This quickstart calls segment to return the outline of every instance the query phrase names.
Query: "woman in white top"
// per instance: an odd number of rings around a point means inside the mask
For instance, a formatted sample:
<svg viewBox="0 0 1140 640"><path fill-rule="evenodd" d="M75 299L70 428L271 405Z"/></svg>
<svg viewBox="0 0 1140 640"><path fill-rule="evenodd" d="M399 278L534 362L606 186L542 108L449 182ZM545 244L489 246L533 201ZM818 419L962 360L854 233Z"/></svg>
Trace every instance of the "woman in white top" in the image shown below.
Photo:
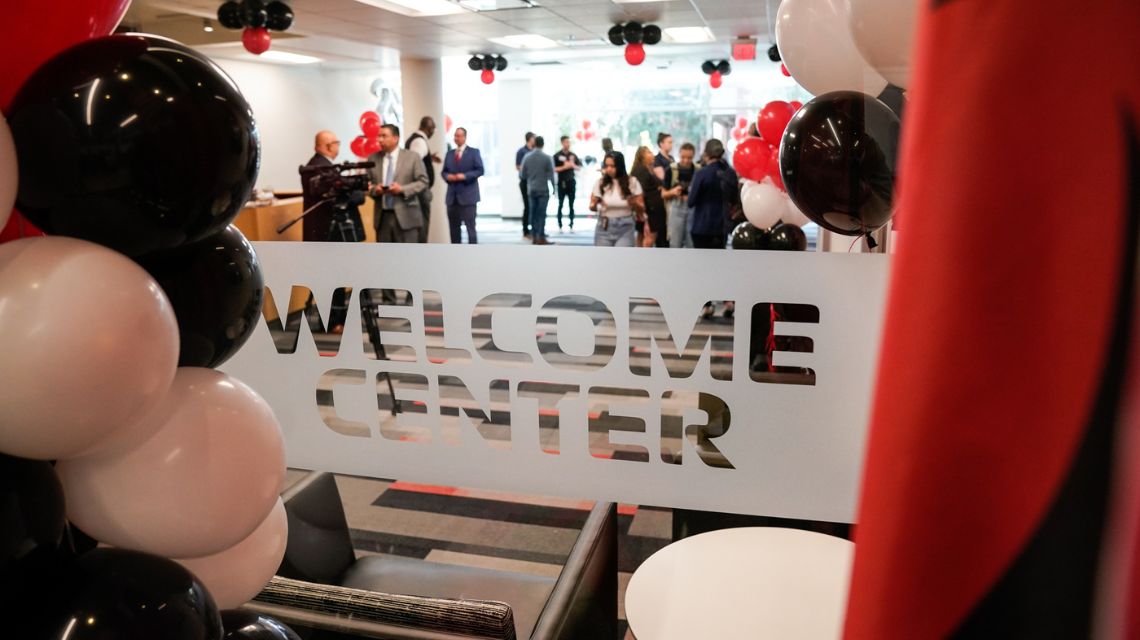
<svg viewBox="0 0 1140 640"><path fill-rule="evenodd" d="M620 246L633 247L635 243L635 231L637 222L644 217L644 206L641 186L638 181L630 179L623 164L616 161L614 154L608 152L603 159L603 175L596 184L591 195L589 209L598 213L598 223L596 227L594 245L599 246Z"/></svg>

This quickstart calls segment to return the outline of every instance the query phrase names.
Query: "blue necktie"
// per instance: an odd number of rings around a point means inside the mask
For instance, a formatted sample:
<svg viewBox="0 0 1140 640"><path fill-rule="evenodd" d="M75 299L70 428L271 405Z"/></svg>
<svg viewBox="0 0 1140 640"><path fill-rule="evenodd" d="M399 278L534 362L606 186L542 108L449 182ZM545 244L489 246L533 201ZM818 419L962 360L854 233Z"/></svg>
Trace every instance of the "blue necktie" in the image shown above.
<svg viewBox="0 0 1140 640"><path fill-rule="evenodd" d="M395 159L393 155L389 154L387 157L388 165L386 173L385 182L386 186L391 184L393 179ZM394 200L392 195L385 194L383 200L383 208L391 210L394 206Z"/></svg>

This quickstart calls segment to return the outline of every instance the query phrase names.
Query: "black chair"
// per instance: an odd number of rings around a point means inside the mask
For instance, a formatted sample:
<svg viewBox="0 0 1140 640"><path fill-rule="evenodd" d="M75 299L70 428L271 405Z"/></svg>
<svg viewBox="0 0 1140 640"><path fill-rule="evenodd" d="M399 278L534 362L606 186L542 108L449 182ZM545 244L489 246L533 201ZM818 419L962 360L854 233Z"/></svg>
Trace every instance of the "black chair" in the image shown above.
<svg viewBox="0 0 1140 640"><path fill-rule="evenodd" d="M355 557L335 477L327 473L311 473L283 494L289 523L288 547L277 577L247 607L303 628L336 633L335 637L439 640L532 638L544 640L617 637L617 531L616 504L598 502L591 511L558 579L511 572L458 566L393 556Z"/></svg>

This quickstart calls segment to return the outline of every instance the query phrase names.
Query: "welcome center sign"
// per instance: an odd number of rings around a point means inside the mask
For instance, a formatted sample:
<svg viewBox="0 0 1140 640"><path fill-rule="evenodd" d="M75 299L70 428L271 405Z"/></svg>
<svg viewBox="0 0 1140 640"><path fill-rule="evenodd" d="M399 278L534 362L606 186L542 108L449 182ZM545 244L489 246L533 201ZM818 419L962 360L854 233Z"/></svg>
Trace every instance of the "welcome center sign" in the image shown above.
<svg viewBox="0 0 1140 640"><path fill-rule="evenodd" d="M569 247L255 243L266 281L266 304L261 322L242 350L222 368L257 390L272 406L284 430L289 466L410 481L642 504L844 522L853 521L884 303L889 259L881 255ZM343 332L329 331L333 322L344 321ZM735 313L724 314L726 300L733 302ZM710 302L716 315L703 317Z"/></svg>

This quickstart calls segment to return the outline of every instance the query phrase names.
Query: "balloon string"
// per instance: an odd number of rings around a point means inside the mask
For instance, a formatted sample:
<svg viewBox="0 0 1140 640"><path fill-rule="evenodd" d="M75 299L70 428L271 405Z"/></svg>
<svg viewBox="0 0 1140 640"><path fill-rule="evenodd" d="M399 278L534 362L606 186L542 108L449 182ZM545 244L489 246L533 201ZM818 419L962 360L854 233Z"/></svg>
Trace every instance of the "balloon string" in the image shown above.
<svg viewBox="0 0 1140 640"><path fill-rule="evenodd" d="M862 238L862 236L857 236L853 241L849 247L848 252L849 253L851 253L854 248L854 247Z"/></svg>

